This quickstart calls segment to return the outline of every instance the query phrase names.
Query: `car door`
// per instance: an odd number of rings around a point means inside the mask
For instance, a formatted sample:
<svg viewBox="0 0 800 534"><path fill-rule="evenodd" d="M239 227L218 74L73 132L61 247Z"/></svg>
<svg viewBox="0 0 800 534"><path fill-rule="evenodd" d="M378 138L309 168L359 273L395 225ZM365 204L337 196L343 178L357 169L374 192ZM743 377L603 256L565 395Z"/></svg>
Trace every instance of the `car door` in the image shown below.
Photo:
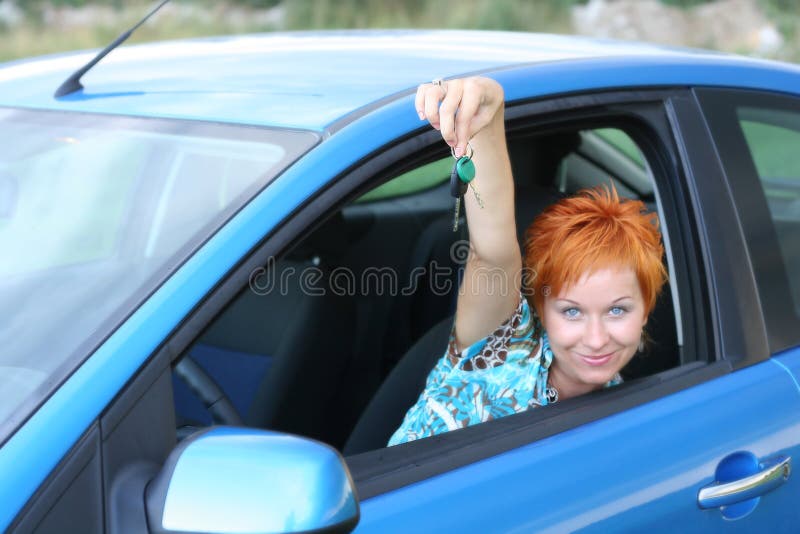
<svg viewBox="0 0 800 534"><path fill-rule="evenodd" d="M706 89L697 91L698 99L702 106L727 177L727 183L741 219L764 315L769 347L775 361L786 367L796 380L800 374L798 322L800 318L800 155L796 152L800 139L800 98L762 92Z"/></svg>
<svg viewBox="0 0 800 534"><path fill-rule="evenodd" d="M788 369L797 364L796 352L773 357L757 289L745 237L747 233L726 190L726 181L693 94L681 91L647 95L635 105L621 96L604 109L634 119L634 131L651 133L639 138L657 182L660 210L670 238L670 260L678 265L673 282L679 284L679 313L685 336L694 337L694 361L683 354L681 366L619 387L541 410L521 414L417 442L349 458L362 500L362 518L356 532L445 531L505 532L636 531L655 528L681 532L790 530L800 522L800 512L795 505L800 488L797 478L789 476L791 459L800 454L800 388ZM512 119L535 113L534 107L508 107ZM567 110L578 103L561 101L547 108ZM604 97L590 96L596 106Z"/></svg>

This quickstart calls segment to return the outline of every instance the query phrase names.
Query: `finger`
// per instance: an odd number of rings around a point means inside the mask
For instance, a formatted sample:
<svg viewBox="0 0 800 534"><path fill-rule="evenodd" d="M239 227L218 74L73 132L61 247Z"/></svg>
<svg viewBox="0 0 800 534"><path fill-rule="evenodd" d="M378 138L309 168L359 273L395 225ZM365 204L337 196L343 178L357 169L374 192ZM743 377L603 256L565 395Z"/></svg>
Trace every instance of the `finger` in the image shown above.
<svg viewBox="0 0 800 534"><path fill-rule="evenodd" d="M439 107L440 130L443 138L450 147L455 146L456 142L455 120L460 103L462 96L462 86L459 80L454 80L446 83L448 83L445 97Z"/></svg>
<svg viewBox="0 0 800 534"><path fill-rule="evenodd" d="M443 91L441 87L431 85L425 90L424 99L424 112L426 117L433 127L438 130L439 128L439 104L443 97Z"/></svg>
<svg viewBox="0 0 800 534"><path fill-rule="evenodd" d="M431 86L431 84L422 84L418 86L418 87L415 99L415 108L421 121L425 119L424 106L424 97L426 88Z"/></svg>
<svg viewBox="0 0 800 534"><path fill-rule="evenodd" d="M470 91L464 88L458 113L455 119L455 126L456 144L454 150L456 157L461 157L466 151L467 144L473 133L471 130L472 122L478 111L481 100L481 95L479 91Z"/></svg>

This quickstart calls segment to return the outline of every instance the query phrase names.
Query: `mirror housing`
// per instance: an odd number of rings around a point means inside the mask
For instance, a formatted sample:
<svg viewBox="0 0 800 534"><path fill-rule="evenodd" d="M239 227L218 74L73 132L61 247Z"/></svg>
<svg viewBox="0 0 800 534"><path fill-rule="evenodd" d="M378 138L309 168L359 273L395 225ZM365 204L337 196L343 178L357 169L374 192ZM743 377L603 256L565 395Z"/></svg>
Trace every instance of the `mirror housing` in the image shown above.
<svg viewBox="0 0 800 534"><path fill-rule="evenodd" d="M199 432L182 441L172 452L159 473L150 483L145 492L146 515L150 531L155 533L186 532L244 533L249 532L301 532L305 531L350 532L359 521L359 506L349 471L339 452L325 444L305 438L264 430L218 426Z"/></svg>

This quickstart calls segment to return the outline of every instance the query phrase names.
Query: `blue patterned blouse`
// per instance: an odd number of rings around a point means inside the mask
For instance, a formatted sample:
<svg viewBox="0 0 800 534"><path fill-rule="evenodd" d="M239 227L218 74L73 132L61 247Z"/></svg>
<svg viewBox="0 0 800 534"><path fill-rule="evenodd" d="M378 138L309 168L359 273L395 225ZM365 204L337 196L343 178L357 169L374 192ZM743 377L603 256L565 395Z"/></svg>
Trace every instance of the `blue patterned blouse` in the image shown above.
<svg viewBox="0 0 800 534"><path fill-rule="evenodd" d="M390 439L388 445L392 446L521 412L533 407L548 405L548 398L546 392L549 367L553 359L547 336L537 316L532 313L526 299L521 295L519 304L513 315L491 334L458 353L453 331L446 352L428 375L425 387L418 400L407 412L403 422ZM606 386L616 385L623 380L617 374Z"/></svg>

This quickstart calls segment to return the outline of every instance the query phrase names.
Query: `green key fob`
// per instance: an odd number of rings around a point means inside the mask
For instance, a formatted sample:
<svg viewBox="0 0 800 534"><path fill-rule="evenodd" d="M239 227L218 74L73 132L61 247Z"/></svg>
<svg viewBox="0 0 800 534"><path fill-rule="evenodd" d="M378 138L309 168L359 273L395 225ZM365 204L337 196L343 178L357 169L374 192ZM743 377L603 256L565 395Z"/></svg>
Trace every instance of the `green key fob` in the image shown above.
<svg viewBox="0 0 800 534"><path fill-rule="evenodd" d="M455 165L455 169L461 181L465 184L469 184L475 177L475 166L470 157L463 156L458 159Z"/></svg>
<svg viewBox="0 0 800 534"><path fill-rule="evenodd" d="M483 201L477 191L474 184L471 183L475 177L476 172L474 164L471 157L463 156L457 159L450 176L450 193L455 199L455 206L453 226L453 232L457 231L459 223L460 214L461 200L471 185L477 202L481 208L485 207Z"/></svg>

